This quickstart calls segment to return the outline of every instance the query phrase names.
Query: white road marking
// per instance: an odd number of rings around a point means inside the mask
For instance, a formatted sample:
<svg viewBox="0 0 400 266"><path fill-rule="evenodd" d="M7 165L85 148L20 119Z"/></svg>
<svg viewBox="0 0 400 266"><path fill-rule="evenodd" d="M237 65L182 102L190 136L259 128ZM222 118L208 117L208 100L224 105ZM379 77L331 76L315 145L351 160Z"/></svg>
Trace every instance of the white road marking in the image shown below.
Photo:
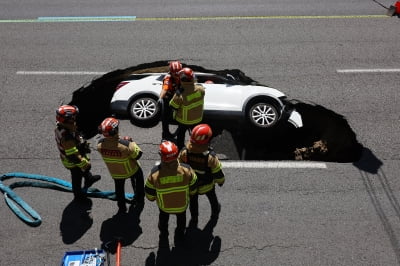
<svg viewBox="0 0 400 266"><path fill-rule="evenodd" d="M19 75L103 75L107 73L108 72L99 72L81 71L17 71L16 74Z"/></svg>
<svg viewBox="0 0 400 266"><path fill-rule="evenodd" d="M72 16L70 17L38 17L37 20L39 22L99 22L120 21L134 21L136 20L136 16L93 16L81 17L77 16L77 17Z"/></svg>
<svg viewBox="0 0 400 266"><path fill-rule="evenodd" d="M306 169L304 168L313 169L327 169L326 163L315 162L297 161L240 161L229 161L221 160L222 167L225 168L234 168L232 169L241 168L263 169L266 168L277 168ZM161 162L156 160L155 165L159 165Z"/></svg>
<svg viewBox="0 0 400 266"><path fill-rule="evenodd" d="M270 168L307 168L326 169L327 165L324 163L319 162L299 161L225 161L221 161L223 169L224 168L251 168L255 169Z"/></svg>
<svg viewBox="0 0 400 266"><path fill-rule="evenodd" d="M374 69L336 69L337 73L351 74L356 73L361 73L359 74L366 73L400 73L400 68L378 68Z"/></svg>

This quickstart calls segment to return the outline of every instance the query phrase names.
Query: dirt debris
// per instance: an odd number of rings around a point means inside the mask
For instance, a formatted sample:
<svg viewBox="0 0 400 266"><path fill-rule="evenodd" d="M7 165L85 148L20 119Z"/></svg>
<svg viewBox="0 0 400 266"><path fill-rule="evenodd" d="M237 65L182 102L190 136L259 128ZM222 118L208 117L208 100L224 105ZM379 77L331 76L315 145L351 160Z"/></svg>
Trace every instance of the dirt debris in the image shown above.
<svg viewBox="0 0 400 266"><path fill-rule="evenodd" d="M313 146L310 147L296 148L294 152L295 160L309 160L318 157L323 157L328 151L327 142L321 140L319 141L314 142Z"/></svg>

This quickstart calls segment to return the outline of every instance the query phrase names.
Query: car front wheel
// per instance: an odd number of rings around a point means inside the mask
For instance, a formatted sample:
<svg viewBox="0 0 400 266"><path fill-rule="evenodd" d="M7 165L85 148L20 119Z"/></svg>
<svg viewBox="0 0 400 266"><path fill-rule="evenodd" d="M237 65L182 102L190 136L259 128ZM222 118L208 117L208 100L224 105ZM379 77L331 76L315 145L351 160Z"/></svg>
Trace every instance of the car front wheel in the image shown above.
<svg viewBox="0 0 400 266"><path fill-rule="evenodd" d="M140 127L152 127L158 124L160 117L160 110L159 106L155 97L147 96L142 96L137 98L132 101L129 107L129 112L131 120L131 123Z"/></svg>
<svg viewBox="0 0 400 266"><path fill-rule="evenodd" d="M272 127L278 122L279 118L279 113L277 109L273 104L266 102L257 102L253 104L252 104L249 110L247 115L249 120L251 124L259 128L270 128Z"/></svg>

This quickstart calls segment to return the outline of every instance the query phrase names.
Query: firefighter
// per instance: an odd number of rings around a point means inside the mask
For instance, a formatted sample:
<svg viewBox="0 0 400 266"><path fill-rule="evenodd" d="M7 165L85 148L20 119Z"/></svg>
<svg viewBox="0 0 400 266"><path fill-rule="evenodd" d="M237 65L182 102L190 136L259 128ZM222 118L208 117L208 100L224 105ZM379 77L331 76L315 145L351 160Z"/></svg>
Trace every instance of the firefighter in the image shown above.
<svg viewBox="0 0 400 266"><path fill-rule="evenodd" d="M76 123L76 119L79 112L78 107L70 105L61 105L56 111L56 120L57 122L55 132L55 137L61 160L64 166L71 171L72 189L74 195L74 199L81 200L86 198L85 194L82 190L82 177L84 180L84 189L89 188L94 183L101 179L100 175L92 175L91 170L91 165L88 153L90 153L89 145L78 132Z"/></svg>
<svg viewBox="0 0 400 266"><path fill-rule="evenodd" d="M162 103L162 115L161 119L162 123L162 139L171 139L172 135L170 132L169 127L170 121L172 117L172 110L169 103L176 90L180 85L180 81L178 73L182 69L182 65L180 61L171 61L169 64L169 73L164 77L163 82L162 89L159 96Z"/></svg>
<svg viewBox="0 0 400 266"><path fill-rule="evenodd" d="M176 91L173 97L170 102L170 106L174 109L174 119L178 122L177 135L177 145L179 150L184 147L185 135L187 130L193 128L197 124L201 123L203 116L203 109L205 92L205 88L200 84L195 84L195 76L193 70L189 68L184 68L179 72L179 76L181 81L181 85Z"/></svg>
<svg viewBox="0 0 400 266"><path fill-rule="evenodd" d="M185 147L181 151L178 158L180 161L188 164L192 167L196 174L198 179L198 192L190 198L190 207L191 219L189 223L189 227L197 227L198 223L198 195L206 195L211 206L211 220L216 222L218 219L221 207L216 194L215 188L215 184L222 186L225 181L225 176L223 172L221 164L218 157L211 146L209 144L212 137L212 131L209 125L205 124L199 124L193 128L190 138Z"/></svg>
<svg viewBox="0 0 400 266"><path fill-rule="evenodd" d="M186 210L189 203L190 195L193 195L196 191L197 178L195 173L189 165L183 163L179 163L177 159L179 152L177 147L172 141L163 141L159 147L159 153L161 157L161 164L155 166L151 171L145 183L145 188L146 198L151 201L156 200L159 210L159 218L158 227L160 231L160 246L168 245L168 225L170 213L176 215L177 223L174 238L175 245L178 246L183 243L186 226Z"/></svg>
<svg viewBox="0 0 400 266"><path fill-rule="evenodd" d="M142 152L138 145L129 137L120 138L119 131L119 120L112 117L104 119L99 128L99 132L104 136L98 141L97 149L100 153L114 181L116 197L119 210L118 211L119 215L127 211L125 200L125 183L126 179L130 179L135 196L135 201L137 205L144 205L144 178L142 169L138 161L142 155Z"/></svg>

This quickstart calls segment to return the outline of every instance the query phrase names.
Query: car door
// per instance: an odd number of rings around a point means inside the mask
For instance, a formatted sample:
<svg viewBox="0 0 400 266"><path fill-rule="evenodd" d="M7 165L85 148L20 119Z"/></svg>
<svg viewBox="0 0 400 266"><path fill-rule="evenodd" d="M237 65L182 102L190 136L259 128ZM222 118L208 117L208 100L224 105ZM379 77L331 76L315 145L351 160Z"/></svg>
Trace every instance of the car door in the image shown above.
<svg viewBox="0 0 400 266"><path fill-rule="evenodd" d="M242 94L243 96L242 86L238 85L228 84L222 79L218 80L214 76L213 83L207 83L209 82L200 83L205 87L205 91L204 109L214 111L242 111Z"/></svg>

